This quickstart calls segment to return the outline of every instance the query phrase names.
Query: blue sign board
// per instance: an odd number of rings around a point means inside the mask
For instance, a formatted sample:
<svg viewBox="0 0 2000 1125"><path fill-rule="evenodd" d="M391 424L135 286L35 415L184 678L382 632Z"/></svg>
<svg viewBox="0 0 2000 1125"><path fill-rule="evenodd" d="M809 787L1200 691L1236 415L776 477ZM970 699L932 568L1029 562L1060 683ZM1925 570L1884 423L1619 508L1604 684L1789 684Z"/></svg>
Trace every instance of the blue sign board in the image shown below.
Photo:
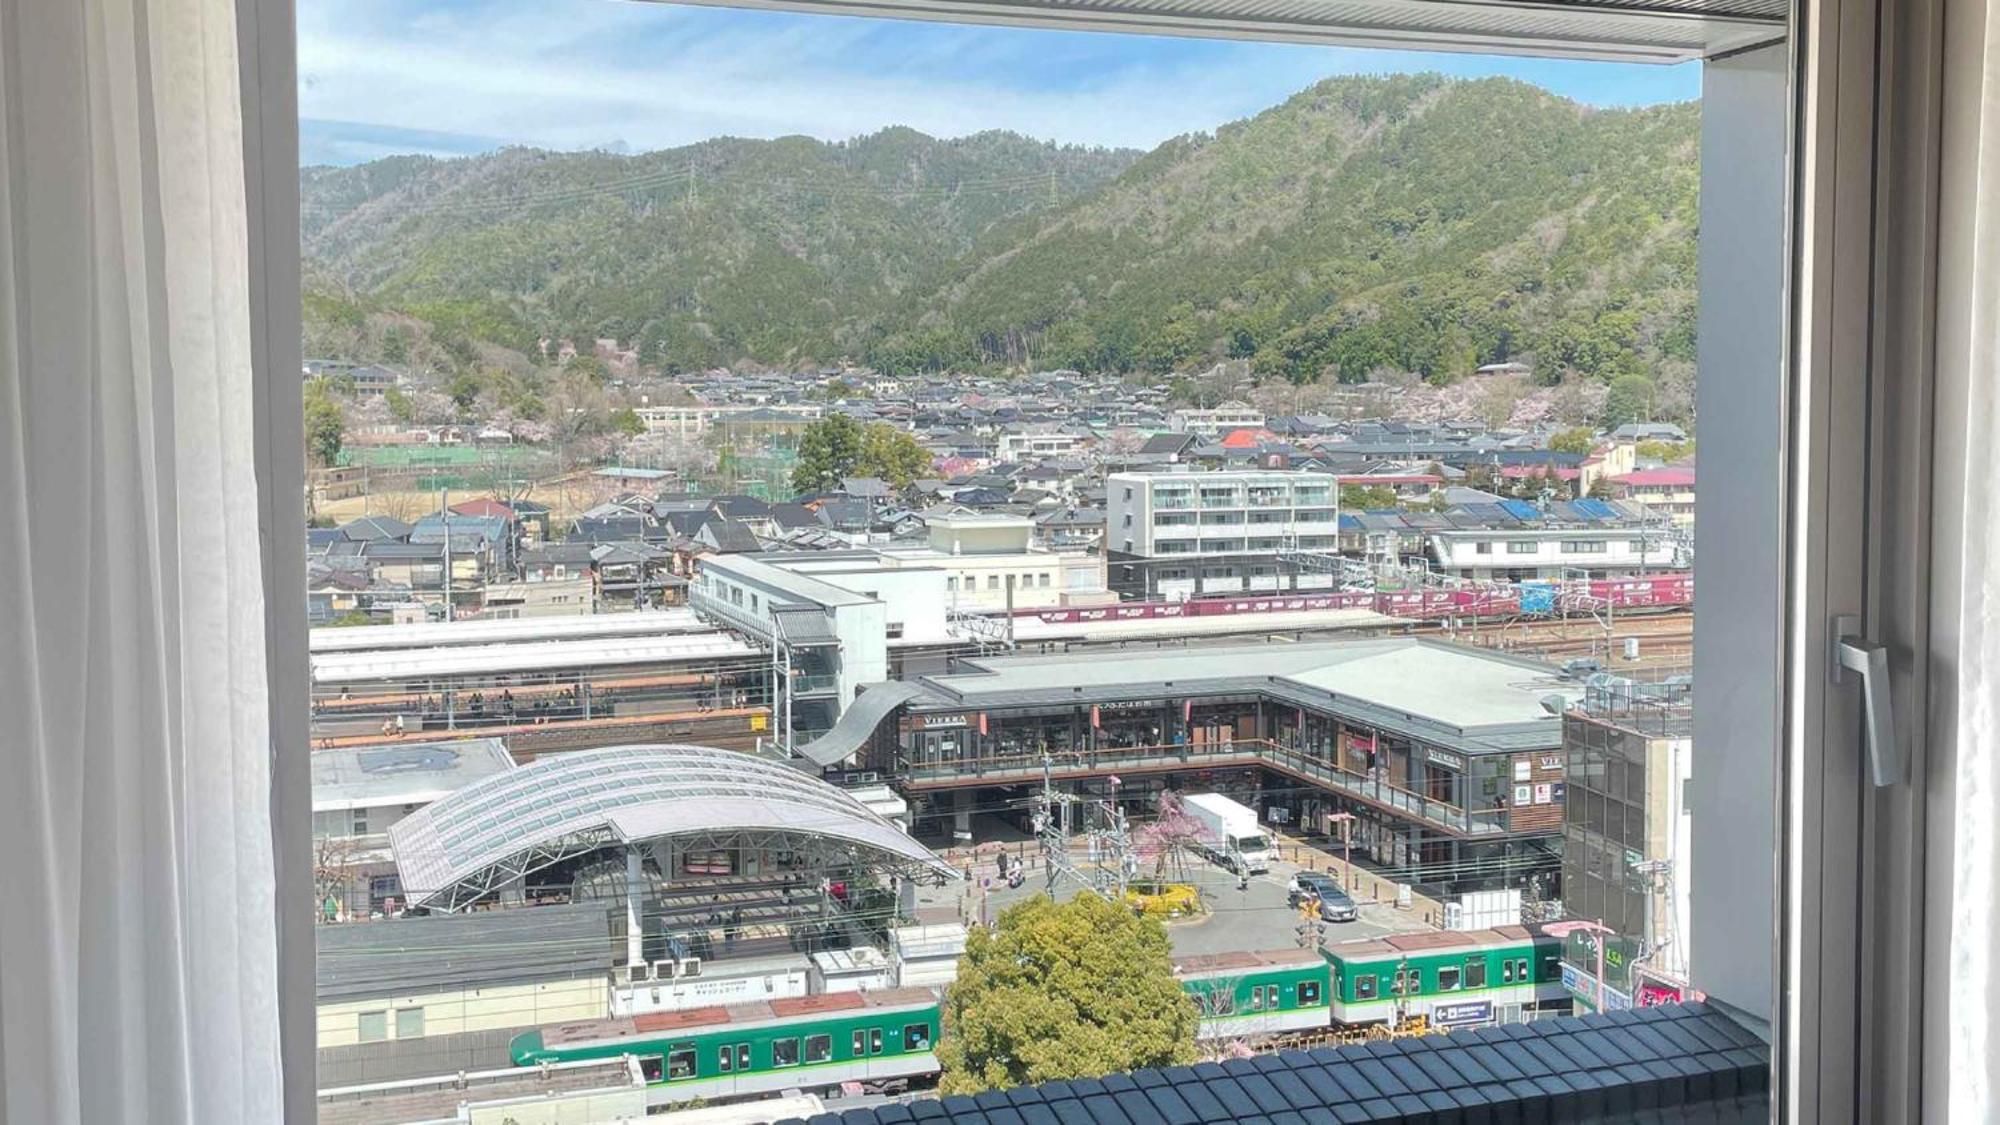
<svg viewBox="0 0 2000 1125"><path fill-rule="evenodd" d="M1434 1026L1445 1027L1466 1026L1490 1023L1493 1018L1492 1001L1476 1001L1434 1005L1430 1014L1430 1023Z"/></svg>

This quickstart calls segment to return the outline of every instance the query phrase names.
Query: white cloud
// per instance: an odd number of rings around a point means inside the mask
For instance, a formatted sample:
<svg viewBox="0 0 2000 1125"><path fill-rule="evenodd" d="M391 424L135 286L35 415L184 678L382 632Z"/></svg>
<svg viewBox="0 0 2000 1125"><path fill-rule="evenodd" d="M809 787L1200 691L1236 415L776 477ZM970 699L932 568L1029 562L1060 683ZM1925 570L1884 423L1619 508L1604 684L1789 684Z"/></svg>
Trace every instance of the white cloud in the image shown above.
<svg viewBox="0 0 2000 1125"><path fill-rule="evenodd" d="M692 7L621 0L303 0L300 11L301 116L393 130L453 135L556 148L663 148L721 135L765 137L799 133L834 141L901 123L941 137L1000 127L1060 141L1148 148L1169 137L1247 116L1330 74L1432 67L1459 73L1510 73L1539 80L1595 101L1645 100L1649 88L1677 97L1673 71L1274 45L973 27Z"/></svg>
<svg viewBox="0 0 2000 1125"><path fill-rule="evenodd" d="M980 36L1007 38L1000 62L1030 33L928 28L902 38L926 48L922 57L888 54L878 22L832 17L780 17L746 24L667 6L588 2L430 10L409 21L361 18L346 2L319 0L301 6L301 116L443 133L471 134L559 148L598 146L617 140L639 150L666 147L724 134L764 137L796 133L837 140L899 123L945 137L998 127L1071 142L1148 147L1179 133L1211 127L1261 108L1334 69L1302 49L1271 49L1287 66L1250 75L1202 73L1148 63L1137 49L1131 66L1026 83L981 53Z"/></svg>

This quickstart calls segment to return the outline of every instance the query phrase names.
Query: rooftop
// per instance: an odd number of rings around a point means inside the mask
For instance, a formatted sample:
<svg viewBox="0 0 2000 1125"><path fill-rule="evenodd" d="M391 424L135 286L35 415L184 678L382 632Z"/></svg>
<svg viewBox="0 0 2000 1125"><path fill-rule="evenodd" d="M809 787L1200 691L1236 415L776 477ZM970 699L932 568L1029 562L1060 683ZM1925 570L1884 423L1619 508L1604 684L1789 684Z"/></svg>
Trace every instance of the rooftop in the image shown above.
<svg viewBox="0 0 2000 1125"><path fill-rule="evenodd" d="M406 804L428 804L476 781L514 768L513 760L499 738L480 738L438 742L419 742L313 750L311 755L312 805L314 812Z"/></svg>
<svg viewBox="0 0 2000 1125"><path fill-rule="evenodd" d="M1290 702L1330 710L1405 736L1470 750L1553 746L1560 743L1560 719L1541 702L1551 694L1573 701L1582 689L1549 664L1423 638L1395 637L1306 644L1246 644L1167 650L986 658L960 661L967 672L922 678L929 695L914 702L916 709L1029 707L1263 691Z"/></svg>
<svg viewBox="0 0 2000 1125"><path fill-rule="evenodd" d="M712 631L655 636L615 637L402 649L389 651L326 652L311 658L311 671L314 684L339 684L412 678L436 678L565 669L586 666L652 664L754 655L759 651L730 633ZM523 624L539 624L546 619L536 618Z"/></svg>

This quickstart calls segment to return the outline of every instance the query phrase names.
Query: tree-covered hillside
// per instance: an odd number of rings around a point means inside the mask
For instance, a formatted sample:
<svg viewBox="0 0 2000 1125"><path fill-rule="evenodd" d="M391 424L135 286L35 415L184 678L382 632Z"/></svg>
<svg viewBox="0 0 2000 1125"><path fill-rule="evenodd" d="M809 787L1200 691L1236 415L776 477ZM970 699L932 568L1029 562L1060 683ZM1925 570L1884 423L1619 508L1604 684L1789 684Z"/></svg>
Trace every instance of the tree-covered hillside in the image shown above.
<svg viewBox="0 0 2000 1125"><path fill-rule="evenodd" d="M838 145L795 137L766 141L725 138L640 156L512 150L468 159L394 158L347 169L311 168L303 173L309 320L351 318L369 309L395 310L460 334L527 352L539 338L613 338L639 346L643 362L673 369L749 360L780 364L833 359L865 347L881 314L913 279L941 271L997 224L1059 204L1101 185L1131 163L1137 153L1058 146L999 132L941 141L898 127Z"/></svg>
<svg viewBox="0 0 2000 1125"><path fill-rule="evenodd" d="M1624 111L1592 110L1512 80L1456 81L1430 75L1330 79L1253 118L1137 154L1057 147L1000 133L942 142L899 128L847 143L721 140L641 157L513 151L461 161L400 158L343 170L308 169L306 249L320 320L387 309L524 351L539 336L618 337L667 370L738 361L780 365L847 357L895 371L983 364L1163 372L1244 356L1267 378L1363 380L1384 369L1449 380L1484 362L1528 358L1542 375L1685 377L1692 363L1698 107L1690 104Z"/></svg>

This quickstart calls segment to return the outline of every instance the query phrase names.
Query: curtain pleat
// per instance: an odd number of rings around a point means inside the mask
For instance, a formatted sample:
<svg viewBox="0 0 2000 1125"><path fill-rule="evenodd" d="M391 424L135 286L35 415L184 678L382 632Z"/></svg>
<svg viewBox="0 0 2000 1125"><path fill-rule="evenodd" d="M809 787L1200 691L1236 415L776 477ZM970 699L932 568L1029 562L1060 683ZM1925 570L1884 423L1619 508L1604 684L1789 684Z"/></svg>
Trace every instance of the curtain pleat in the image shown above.
<svg viewBox="0 0 2000 1125"><path fill-rule="evenodd" d="M0 696L0 870L0 1125L65 1125L72 1122L275 1122L280 1120L274 867L269 803L271 751L250 336L248 245L235 6L232 0L0 0L0 481Z"/></svg>

